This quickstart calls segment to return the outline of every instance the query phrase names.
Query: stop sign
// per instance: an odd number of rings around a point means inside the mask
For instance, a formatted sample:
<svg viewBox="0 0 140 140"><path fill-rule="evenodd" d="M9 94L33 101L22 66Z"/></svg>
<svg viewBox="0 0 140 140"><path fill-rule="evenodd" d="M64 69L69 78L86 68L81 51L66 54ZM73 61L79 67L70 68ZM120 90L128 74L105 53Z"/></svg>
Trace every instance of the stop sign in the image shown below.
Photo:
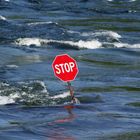
<svg viewBox="0 0 140 140"><path fill-rule="evenodd" d="M55 76L61 80L65 82L68 82L74 80L75 78L78 73L78 68L75 60L67 54L63 54L61 55L57 55L54 60L52 64L52 68L53 68Z"/></svg>

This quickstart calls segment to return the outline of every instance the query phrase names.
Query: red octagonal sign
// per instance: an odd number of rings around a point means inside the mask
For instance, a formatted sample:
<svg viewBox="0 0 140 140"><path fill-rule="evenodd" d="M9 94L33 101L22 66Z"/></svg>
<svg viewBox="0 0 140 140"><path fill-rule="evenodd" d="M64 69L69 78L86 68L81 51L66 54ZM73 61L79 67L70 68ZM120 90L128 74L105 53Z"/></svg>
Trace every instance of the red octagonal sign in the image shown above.
<svg viewBox="0 0 140 140"><path fill-rule="evenodd" d="M74 80L75 78L78 73L78 67L75 60L67 54L63 54L61 55L57 55L54 60L52 64L52 68L53 68L55 76L57 77L61 80L65 82L68 82Z"/></svg>

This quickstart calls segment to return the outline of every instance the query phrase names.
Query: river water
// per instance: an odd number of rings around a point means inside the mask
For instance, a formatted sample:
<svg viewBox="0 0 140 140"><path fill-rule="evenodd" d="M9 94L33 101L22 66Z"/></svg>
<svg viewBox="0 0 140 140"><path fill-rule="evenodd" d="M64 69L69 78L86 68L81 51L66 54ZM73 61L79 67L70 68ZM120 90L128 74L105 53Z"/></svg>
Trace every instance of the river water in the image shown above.
<svg viewBox="0 0 140 140"><path fill-rule="evenodd" d="M125 139L130 140L140 140L140 0L47 0L0 0L0 140L121 140ZM75 106L71 114L63 107L70 102L70 98L67 84L61 81L54 76L51 65L56 55L68 53L76 60L79 68L79 73L76 79L71 83L75 91L75 95L81 103Z"/></svg>

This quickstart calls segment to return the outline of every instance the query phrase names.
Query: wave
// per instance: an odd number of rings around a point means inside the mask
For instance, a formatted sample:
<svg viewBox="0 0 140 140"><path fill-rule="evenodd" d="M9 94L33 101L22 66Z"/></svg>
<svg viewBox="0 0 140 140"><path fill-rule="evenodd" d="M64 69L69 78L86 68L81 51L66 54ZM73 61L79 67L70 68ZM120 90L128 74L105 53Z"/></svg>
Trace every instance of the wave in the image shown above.
<svg viewBox="0 0 140 140"><path fill-rule="evenodd" d="M14 99L6 96L0 96L0 105L12 104L15 103Z"/></svg>
<svg viewBox="0 0 140 140"><path fill-rule="evenodd" d="M76 42L72 41L55 40L51 40L35 38L20 38L15 41L15 43L16 45L21 46L31 46L33 45L37 47L46 47L48 45L61 45L65 47L65 49L69 48L70 47L72 49L89 49L106 48L140 48L140 44L132 44L117 42L112 43L106 42L100 42L97 40L86 41L80 40ZM114 37L122 37L120 36L116 34ZM98 33L97 35L99 35ZM60 47L61 49L61 46Z"/></svg>
<svg viewBox="0 0 140 140"><path fill-rule="evenodd" d="M64 93L50 97L52 99L65 98L69 96L70 96L70 92L64 92Z"/></svg>
<svg viewBox="0 0 140 140"><path fill-rule="evenodd" d="M134 2L138 0L136 0L129 0L126 2ZM116 0L107 0L108 2L112 2ZM124 0L121 1L124 2Z"/></svg>
<svg viewBox="0 0 140 140"><path fill-rule="evenodd" d="M11 65L13 64L9 65L6 65L7 68L18 68L20 66L16 65Z"/></svg>
<svg viewBox="0 0 140 140"><path fill-rule="evenodd" d="M104 30L102 32L102 30L95 32L84 32L82 33L77 31L69 30L68 33L75 34L79 34L81 36L88 36L86 37L92 36L96 37L100 36L104 36L116 39L122 38L122 36L116 32L112 31L108 31Z"/></svg>
<svg viewBox="0 0 140 140"><path fill-rule="evenodd" d="M54 106L70 104L71 102L71 98L70 93L69 91L65 91L61 93L52 93L50 94L45 83L42 81L36 80L32 80L34 81L19 82L13 83L0 82L0 105L13 104L20 104L28 106ZM98 95L94 95L96 96L78 96L78 98L76 98L76 104L85 103L92 103L103 102L102 98Z"/></svg>
<svg viewBox="0 0 140 140"><path fill-rule="evenodd" d="M23 82L13 83L9 83L1 82L0 85L0 105L13 104L23 104L28 106L37 105L47 105L47 106L63 104L68 103L70 100L70 93L68 92L64 92L57 95L50 95L44 82L42 81L35 80L33 81Z"/></svg>
<svg viewBox="0 0 140 140"><path fill-rule="evenodd" d="M4 16L0 15L0 20L2 20L6 21L7 20Z"/></svg>
<svg viewBox="0 0 140 140"><path fill-rule="evenodd" d="M23 46L29 46L33 45L37 46L41 46L41 43L44 41L42 39L36 38L20 38L16 40L15 43L16 45Z"/></svg>
<svg viewBox="0 0 140 140"><path fill-rule="evenodd" d="M110 31L101 31L97 32L93 33L95 32L85 32L80 35L85 36L89 36L100 37L104 36L102 37L110 38L110 39L118 41L121 37L122 39L122 36L116 32Z"/></svg>
<svg viewBox="0 0 140 140"><path fill-rule="evenodd" d="M56 22L49 21L47 22L36 22L26 24L30 26L31 25L36 25L49 24L54 24L58 25L58 23Z"/></svg>
<svg viewBox="0 0 140 140"><path fill-rule="evenodd" d="M121 43L114 43L113 45L118 48L140 48L140 44L133 44Z"/></svg>
<svg viewBox="0 0 140 140"><path fill-rule="evenodd" d="M55 40L53 40L41 39L37 38L20 38L16 40L15 43L16 45L23 46L29 46L34 45L40 47L42 46L52 44L50 45L55 44L62 45L71 46L74 50L74 48L81 49L93 49L100 48L102 45L102 43L97 40L86 41L80 40L76 42L72 41Z"/></svg>

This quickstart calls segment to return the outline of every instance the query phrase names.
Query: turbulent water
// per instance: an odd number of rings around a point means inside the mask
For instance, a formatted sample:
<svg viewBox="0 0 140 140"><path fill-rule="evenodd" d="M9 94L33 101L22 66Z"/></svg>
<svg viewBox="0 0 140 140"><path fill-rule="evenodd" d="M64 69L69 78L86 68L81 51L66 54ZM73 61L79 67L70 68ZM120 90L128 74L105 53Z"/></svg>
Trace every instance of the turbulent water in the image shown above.
<svg viewBox="0 0 140 140"><path fill-rule="evenodd" d="M140 0L0 0L0 140L125 140L140 140ZM70 102L70 98L67 84L61 81L54 76L51 65L56 55L66 53L76 59L79 69L79 73L77 77L72 83L76 96L80 102L73 110L73 114L68 114L64 106Z"/></svg>

